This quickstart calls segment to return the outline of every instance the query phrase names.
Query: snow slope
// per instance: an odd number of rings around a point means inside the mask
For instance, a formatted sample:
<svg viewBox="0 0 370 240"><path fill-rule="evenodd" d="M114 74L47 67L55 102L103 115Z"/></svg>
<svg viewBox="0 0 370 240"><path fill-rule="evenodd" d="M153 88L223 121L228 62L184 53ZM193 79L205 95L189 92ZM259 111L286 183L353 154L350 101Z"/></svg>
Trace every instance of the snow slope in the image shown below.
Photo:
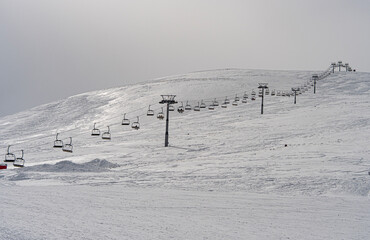
<svg viewBox="0 0 370 240"><path fill-rule="evenodd" d="M258 83L269 83L270 89L287 90L305 84L315 72L224 69L172 76L145 83L81 94L0 119L0 146L6 151L7 144L12 144L11 150L18 154L21 149L25 150L26 168L20 169L10 168L0 172L0 200L3 204L0 214L0 239L255 239L368 239L370 219L369 207L370 171L368 136L370 123L369 98L370 92L369 73L349 72L337 72L318 82L316 95L312 89L297 97L297 104L293 105L293 97L265 96L264 115L260 115L260 99L222 109L218 107L213 111L203 108L200 112L188 111L182 114L170 112L170 148L164 148L165 121L146 116L148 105L158 113L161 94L176 94L178 101L188 102L193 106L203 99L208 105L215 97L220 103L227 96L231 99L257 89ZM73 136L74 154L66 153L52 147L56 132L67 143L68 137ZM112 141L90 136L94 121L103 132L109 124L112 134ZM137 131L120 124L124 112L131 121L140 116L141 129Z"/></svg>

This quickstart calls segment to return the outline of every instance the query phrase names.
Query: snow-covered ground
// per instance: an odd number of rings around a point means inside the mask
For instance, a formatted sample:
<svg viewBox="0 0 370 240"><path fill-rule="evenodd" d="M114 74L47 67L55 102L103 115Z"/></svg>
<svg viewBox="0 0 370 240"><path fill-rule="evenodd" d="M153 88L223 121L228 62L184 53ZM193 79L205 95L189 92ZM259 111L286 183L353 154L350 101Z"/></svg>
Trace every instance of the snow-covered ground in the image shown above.
<svg viewBox="0 0 370 240"><path fill-rule="evenodd" d="M369 194L370 148L367 140L370 132L370 73L337 72L318 82L316 95L312 89L297 97L297 104L293 104L293 97L265 96L264 115L260 114L261 99L223 108L217 106L215 110L187 111L182 114L170 112L170 147L164 148L165 121L145 115L149 105L158 113L162 94L176 94L178 101L195 105L203 99L207 106L215 97L220 103L227 97L232 101L236 94L240 97L246 92L257 91L258 82L268 83L270 90L287 90L305 84L315 72L226 69L172 76L145 83L81 94L0 119L0 145L5 154L7 145L12 144L11 151L18 155L23 148L26 162L24 169L15 169L8 163L9 169L0 171L0 239L368 239L370 235L370 210ZM63 141L73 138L74 153L66 153L52 147L56 132ZM90 135L94 123L103 132L110 126L112 141L107 141ZM141 127L138 131L121 124L124 112L131 122L139 116Z"/></svg>

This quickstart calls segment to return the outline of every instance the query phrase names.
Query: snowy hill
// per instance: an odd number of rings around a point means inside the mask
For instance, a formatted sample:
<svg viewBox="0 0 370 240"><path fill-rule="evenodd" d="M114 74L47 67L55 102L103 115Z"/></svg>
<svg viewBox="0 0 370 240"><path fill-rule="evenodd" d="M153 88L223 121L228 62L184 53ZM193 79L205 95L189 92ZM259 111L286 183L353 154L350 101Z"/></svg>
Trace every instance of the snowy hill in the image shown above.
<svg viewBox="0 0 370 240"><path fill-rule="evenodd" d="M258 83L268 83L270 90L289 91L293 87L300 87L309 81L315 72L226 69L171 76L146 83L80 94L0 119L0 145L5 151L8 144L17 155L22 148L25 152L25 169L15 169L8 163L9 169L0 171L0 201L6 204L1 213L5 223L0 224L0 239L41 239L170 239L284 239L366 239L369 233L370 214L364 209L369 209L369 194L370 148L367 140L370 130L370 90L369 73L349 72L336 72L317 82L317 91L315 95L312 88L297 97L297 104L293 104L293 97L265 96L264 115L260 114L261 99L250 101L252 89L258 93ZM188 103L193 107L203 100L208 106L215 98L221 104L226 96L232 101L236 95L242 97L245 92L249 95L248 102L225 108L218 106L215 110L187 111L181 114L176 111L170 113L170 147L164 148L165 121L145 115L150 104L156 115L163 106L159 104L161 94L175 94L180 105ZM74 149L73 154L52 148L56 132L66 144L72 136ZM90 135L94 123L103 132L109 124L112 137L109 141ZM121 125L124 112L131 122L139 116L141 128L137 130ZM35 228L28 220L53 229ZM74 224L65 220L72 217L70 210L76 214ZM19 220L24 228L11 230ZM57 213L61 218L49 217ZM47 205L40 210L38 204ZM35 206L38 213L32 212ZM92 216L97 219L89 221ZM85 209L78 213L77 209Z"/></svg>

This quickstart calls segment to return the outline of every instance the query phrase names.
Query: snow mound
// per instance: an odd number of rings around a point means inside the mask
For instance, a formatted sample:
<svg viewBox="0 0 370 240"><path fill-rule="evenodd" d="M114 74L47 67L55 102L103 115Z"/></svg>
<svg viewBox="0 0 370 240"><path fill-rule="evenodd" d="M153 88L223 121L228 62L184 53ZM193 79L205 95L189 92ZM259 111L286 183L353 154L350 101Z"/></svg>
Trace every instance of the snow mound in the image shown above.
<svg viewBox="0 0 370 240"><path fill-rule="evenodd" d="M80 164L71 162L72 161L61 161L53 165L54 164L45 164L33 166L22 169L23 171L42 172L100 172L109 171L109 169L115 168L119 167L119 164L112 163L104 159L94 159L92 161Z"/></svg>

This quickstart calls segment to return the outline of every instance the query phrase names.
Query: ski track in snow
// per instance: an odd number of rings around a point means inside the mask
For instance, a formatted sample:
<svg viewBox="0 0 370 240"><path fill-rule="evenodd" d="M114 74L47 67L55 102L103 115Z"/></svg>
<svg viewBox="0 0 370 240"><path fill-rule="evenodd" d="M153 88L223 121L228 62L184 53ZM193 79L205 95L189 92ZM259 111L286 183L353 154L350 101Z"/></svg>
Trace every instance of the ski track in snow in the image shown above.
<svg viewBox="0 0 370 240"><path fill-rule="evenodd" d="M310 90L297 97L297 104L293 105L293 97L265 96L264 115L260 115L260 99L222 109L194 111L182 113L170 112L170 148L163 148L165 121L145 116L140 117L141 129L137 131L120 124L124 111L131 120L145 113L149 104L158 113L160 94L176 94L178 101L188 102L193 106L203 99L208 100L218 97L220 104L227 95L231 101L237 92L240 98L245 90L249 95L252 89L256 90L259 82L268 82L271 89L286 90L305 83L314 72L252 70L230 69L191 73L163 78L152 82L80 94L0 119L0 145L6 150L7 144L14 144L13 151L25 150L26 168L20 169L10 168L0 172L0 202L4 205L1 210L0 239L302 239L368 239L370 219L369 208L370 172L368 139L370 124L370 90L369 73L336 73L318 82L316 95ZM64 142L73 135L74 153L70 154L51 148L57 131ZM111 124L112 141L107 141L89 135L95 121L102 132Z"/></svg>

